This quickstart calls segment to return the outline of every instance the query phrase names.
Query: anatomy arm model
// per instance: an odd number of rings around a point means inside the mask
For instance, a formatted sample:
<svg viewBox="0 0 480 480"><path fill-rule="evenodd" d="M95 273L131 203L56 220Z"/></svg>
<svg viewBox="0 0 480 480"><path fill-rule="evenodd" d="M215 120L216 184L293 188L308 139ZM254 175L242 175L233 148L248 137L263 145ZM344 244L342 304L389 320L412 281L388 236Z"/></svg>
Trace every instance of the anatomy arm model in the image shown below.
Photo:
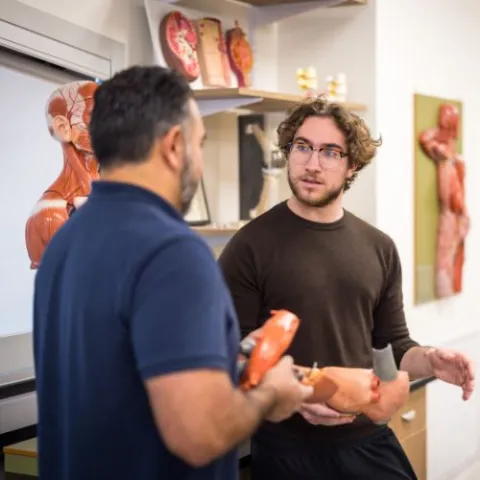
<svg viewBox="0 0 480 480"><path fill-rule="evenodd" d="M351 414L363 414L376 423L386 423L390 418L407 400L409 392L409 381L408 374L397 370L390 344L384 350L373 350L374 368L370 369L337 367L311 368L300 366L295 367L299 381L314 388L314 394L308 399L308 403L325 403L330 407L342 413ZM239 363L240 385L243 390L248 390L257 386L267 371L274 366L287 350L297 331L300 321L294 314L285 310L271 312L272 316L260 331L244 339L239 347L241 356Z"/></svg>

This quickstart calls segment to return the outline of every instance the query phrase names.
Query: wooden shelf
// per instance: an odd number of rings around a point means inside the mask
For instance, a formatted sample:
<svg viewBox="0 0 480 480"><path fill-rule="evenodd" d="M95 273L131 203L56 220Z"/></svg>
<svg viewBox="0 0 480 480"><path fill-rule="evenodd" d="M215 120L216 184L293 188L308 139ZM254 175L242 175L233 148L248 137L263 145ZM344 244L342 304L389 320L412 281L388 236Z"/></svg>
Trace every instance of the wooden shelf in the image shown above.
<svg viewBox="0 0 480 480"><path fill-rule="evenodd" d="M254 6L262 7L263 6L274 6L292 4L314 2L318 2L318 0L238 0L236 1ZM367 2L367 0L345 0L337 4L330 6L333 7L352 6L359 5L365 5ZM322 7L321 3L318 7Z"/></svg>
<svg viewBox="0 0 480 480"><path fill-rule="evenodd" d="M237 108L245 108L253 112L261 113L278 112L287 110L296 103L300 102L305 99L301 95L277 93L246 88L214 88L212 89L201 89L195 90L195 97L199 104L202 115L209 115ZM350 111L362 111L366 110L366 106L360 103L346 102L345 105Z"/></svg>

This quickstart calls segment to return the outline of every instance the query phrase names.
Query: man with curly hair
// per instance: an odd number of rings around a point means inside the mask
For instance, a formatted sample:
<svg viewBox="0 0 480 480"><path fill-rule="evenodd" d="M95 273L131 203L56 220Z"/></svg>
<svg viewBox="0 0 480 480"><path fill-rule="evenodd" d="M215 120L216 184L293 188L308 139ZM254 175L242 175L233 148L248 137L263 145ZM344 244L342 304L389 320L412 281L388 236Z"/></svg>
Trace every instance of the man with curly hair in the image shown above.
<svg viewBox="0 0 480 480"><path fill-rule="evenodd" d="M431 376L461 386L465 400L471 396L474 384L473 364L463 354L442 349L422 347L410 338L404 315L400 259L394 241L384 233L342 208L343 196L361 170L371 163L381 142L372 137L364 121L341 105L318 98L298 104L278 128L279 146L288 160L288 178L292 196L249 223L233 237L220 256L219 262L231 291L244 335L261 326L272 309L284 308L295 312L303 321L290 350L298 365L340 366L372 368L372 348L383 348L391 344L398 368L409 373L411 379ZM343 416L323 404L305 404L296 415L278 424L264 423L252 440L252 480L276 479L369 480L413 480L416 476L400 444L388 426L374 424L364 416Z"/></svg>

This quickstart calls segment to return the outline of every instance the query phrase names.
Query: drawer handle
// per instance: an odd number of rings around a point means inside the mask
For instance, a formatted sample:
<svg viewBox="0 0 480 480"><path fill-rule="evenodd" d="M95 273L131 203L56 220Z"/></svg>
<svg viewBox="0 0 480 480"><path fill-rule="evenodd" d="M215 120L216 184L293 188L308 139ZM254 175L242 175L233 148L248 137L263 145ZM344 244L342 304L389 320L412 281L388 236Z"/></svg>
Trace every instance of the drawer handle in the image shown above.
<svg viewBox="0 0 480 480"><path fill-rule="evenodd" d="M411 422L415 420L416 416L416 412L415 410L411 410L401 415L401 419L405 421L406 422Z"/></svg>

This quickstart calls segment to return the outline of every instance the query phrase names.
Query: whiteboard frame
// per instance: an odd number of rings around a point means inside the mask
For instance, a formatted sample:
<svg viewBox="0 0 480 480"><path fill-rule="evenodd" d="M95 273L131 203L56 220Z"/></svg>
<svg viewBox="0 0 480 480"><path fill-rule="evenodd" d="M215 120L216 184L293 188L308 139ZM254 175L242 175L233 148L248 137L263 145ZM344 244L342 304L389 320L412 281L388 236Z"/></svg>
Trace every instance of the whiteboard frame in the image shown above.
<svg viewBox="0 0 480 480"><path fill-rule="evenodd" d="M42 11L24 4L16 0L1 0L0 15L0 47L17 52L90 77L104 80L110 77L116 72L126 67L126 45Z"/></svg>
<svg viewBox="0 0 480 480"><path fill-rule="evenodd" d="M0 63L44 77L53 75L57 78L64 76L66 82L71 81L72 75L76 73L83 76L105 80L118 71L126 67L126 45L14 0L0 0ZM0 337L0 387L7 384L20 382L34 377L32 342L32 332L19 333ZM22 396L0 401L0 435L36 423L35 392ZM36 65L14 54L18 53L60 68L54 72L48 65Z"/></svg>

